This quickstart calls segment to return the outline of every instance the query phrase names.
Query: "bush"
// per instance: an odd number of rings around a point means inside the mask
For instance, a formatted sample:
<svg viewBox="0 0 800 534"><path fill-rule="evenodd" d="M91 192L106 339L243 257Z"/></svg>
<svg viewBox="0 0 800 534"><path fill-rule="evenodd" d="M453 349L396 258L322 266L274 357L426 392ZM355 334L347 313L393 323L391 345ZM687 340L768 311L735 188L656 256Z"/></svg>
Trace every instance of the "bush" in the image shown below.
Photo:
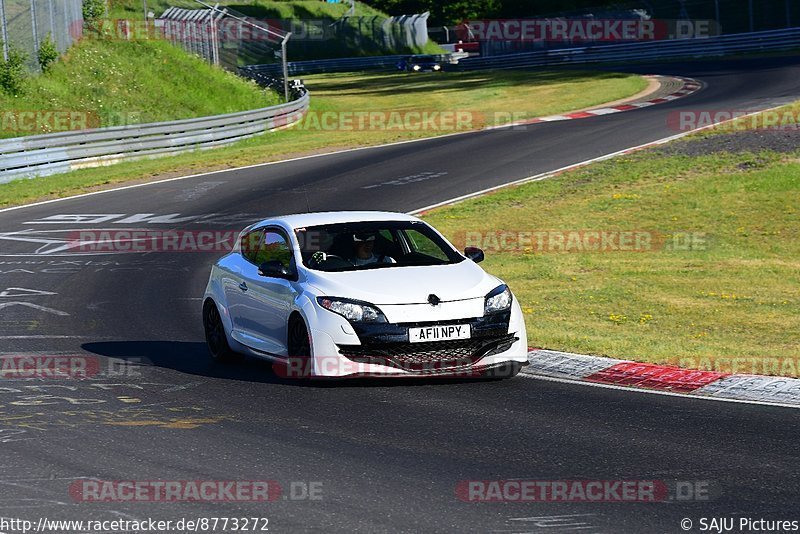
<svg viewBox="0 0 800 534"><path fill-rule="evenodd" d="M82 9L82 13L84 21L87 24L92 25L100 19L105 16L106 7L105 0L83 0Z"/></svg>
<svg viewBox="0 0 800 534"><path fill-rule="evenodd" d="M41 43L38 52L38 62L43 72L47 72L53 62L57 60L59 56L59 53L53 40L52 40L50 32Z"/></svg>
<svg viewBox="0 0 800 534"><path fill-rule="evenodd" d="M7 94L14 96L19 95L23 92L24 87L24 83L27 73L25 66L26 59L26 55L15 47L9 47L8 56L8 60L4 60L0 56L0 89Z"/></svg>

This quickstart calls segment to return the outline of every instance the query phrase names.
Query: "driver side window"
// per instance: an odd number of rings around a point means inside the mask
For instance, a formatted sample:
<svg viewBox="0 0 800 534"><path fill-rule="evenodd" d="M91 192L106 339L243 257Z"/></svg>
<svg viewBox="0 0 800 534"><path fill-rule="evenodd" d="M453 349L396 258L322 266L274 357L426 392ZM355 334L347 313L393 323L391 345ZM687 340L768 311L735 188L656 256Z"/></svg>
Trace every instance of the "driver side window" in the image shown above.
<svg viewBox="0 0 800 534"><path fill-rule="evenodd" d="M256 229L242 236L241 241L240 248L242 256L248 261L255 264L257 255L264 236L264 229Z"/></svg>

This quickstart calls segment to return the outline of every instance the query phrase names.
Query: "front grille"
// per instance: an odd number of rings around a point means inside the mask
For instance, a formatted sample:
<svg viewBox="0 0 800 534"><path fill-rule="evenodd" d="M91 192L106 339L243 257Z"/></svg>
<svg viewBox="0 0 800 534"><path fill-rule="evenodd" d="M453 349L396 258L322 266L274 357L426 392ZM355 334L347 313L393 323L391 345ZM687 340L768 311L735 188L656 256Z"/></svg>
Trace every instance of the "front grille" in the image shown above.
<svg viewBox="0 0 800 534"><path fill-rule="evenodd" d="M460 340L416 343L397 343L369 346L340 346L340 352L347 358L355 362L386 365L413 372L432 372L469 367L483 357L507 351L518 338L512 334L508 335Z"/></svg>

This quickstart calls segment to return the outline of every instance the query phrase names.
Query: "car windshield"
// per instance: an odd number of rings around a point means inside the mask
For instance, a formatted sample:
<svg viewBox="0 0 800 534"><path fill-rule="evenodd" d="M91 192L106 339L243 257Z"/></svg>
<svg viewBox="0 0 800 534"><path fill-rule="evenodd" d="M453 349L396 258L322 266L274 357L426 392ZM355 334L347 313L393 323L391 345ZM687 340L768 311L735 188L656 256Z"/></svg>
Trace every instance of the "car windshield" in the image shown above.
<svg viewBox="0 0 800 534"><path fill-rule="evenodd" d="M463 261L464 257L455 250L430 227L426 223L411 221L386 222L382 221L335 224L297 229L296 233L300 245L303 263L308 268L324 271L347 271L412 266L427 266L453 264Z"/></svg>

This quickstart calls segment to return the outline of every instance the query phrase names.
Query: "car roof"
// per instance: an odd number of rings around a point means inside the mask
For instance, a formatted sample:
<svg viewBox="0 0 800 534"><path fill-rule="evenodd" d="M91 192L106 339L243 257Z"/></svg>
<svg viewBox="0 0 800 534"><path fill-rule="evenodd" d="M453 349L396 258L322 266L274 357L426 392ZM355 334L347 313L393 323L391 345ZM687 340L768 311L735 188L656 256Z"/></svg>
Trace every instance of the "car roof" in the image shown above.
<svg viewBox="0 0 800 534"><path fill-rule="evenodd" d="M293 229L330 224L357 222L384 221L419 221L416 217L401 213L378 211L328 211L286 215L263 220L256 225L273 224L279 224Z"/></svg>

